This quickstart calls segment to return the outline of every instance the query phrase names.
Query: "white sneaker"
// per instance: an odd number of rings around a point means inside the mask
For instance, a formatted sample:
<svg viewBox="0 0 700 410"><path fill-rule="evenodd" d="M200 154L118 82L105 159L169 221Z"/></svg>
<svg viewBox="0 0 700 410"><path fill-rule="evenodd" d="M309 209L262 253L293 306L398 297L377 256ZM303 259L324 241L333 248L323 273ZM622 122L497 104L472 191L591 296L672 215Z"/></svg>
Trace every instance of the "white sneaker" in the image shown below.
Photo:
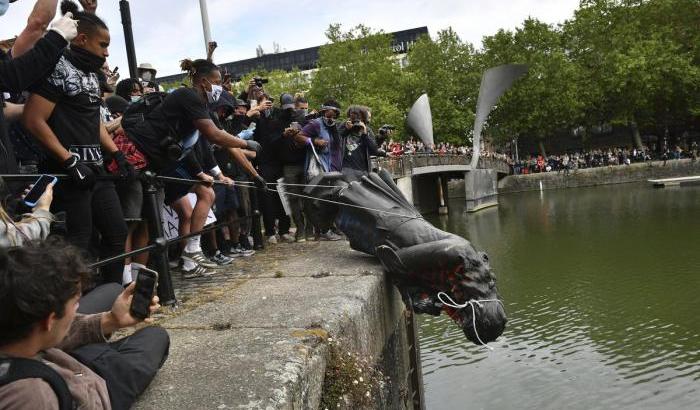
<svg viewBox="0 0 700 410"><path fill-rule="evenodd" d="M267 238L267 242L270 244L274 244L278 243L278 239L277 239L276 235L272 235Z"/></svg>
<svg viewBox="0 0 700 410"><path fill-rule="evenodd" d="M288 233L286 234L281 235L281 240L287 243L291 243L295 242L295 237Z"/></svg>

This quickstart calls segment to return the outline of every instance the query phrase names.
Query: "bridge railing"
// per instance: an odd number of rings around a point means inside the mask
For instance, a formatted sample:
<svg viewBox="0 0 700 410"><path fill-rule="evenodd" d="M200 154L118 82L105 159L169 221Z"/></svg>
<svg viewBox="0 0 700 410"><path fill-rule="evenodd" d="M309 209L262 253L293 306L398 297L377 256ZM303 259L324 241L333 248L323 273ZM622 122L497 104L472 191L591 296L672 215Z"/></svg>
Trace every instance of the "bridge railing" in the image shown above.
<svg viewBox="0 0 700 410"><path fill-rule="evenodd" d="M432 166L459 165L468 165L471 161L471 155L462 155L446 154L442 155L436 154L415 154L411 155L405 155L398 157L394 157L376 158L377 165L382 167L392 174L395 178L399 178L411 175L413 168ZM499 172L504 173L511 173L511 169L505 160L494 157L481 157L479 161L479 168L484 168L495 169Z"/></svg>

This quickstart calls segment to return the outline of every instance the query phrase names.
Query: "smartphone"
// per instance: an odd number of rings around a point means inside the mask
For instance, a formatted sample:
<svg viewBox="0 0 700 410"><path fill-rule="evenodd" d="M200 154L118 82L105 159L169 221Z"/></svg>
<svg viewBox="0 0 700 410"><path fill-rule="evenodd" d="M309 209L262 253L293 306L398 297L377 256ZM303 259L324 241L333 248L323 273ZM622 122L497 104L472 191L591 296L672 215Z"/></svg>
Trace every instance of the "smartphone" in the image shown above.
<svg viewBox="0 0 700 410"><path fill-rule="evenodd" d="M114 68L114 70L112 70L112 73L113 75L117 73L119 69L118 65L117 67Z"/></svg>
<svg viewBox="0 0 700 410"><path fill-rule="evenodd" d="M256 108L258 104L257 100L251 99L250 101L249 99L250 107L251 109Z"/></svg>
<svg viewBox="0 0 700 410"><path fill-rule="evenodd" d="M136 318L142 320L147 318L150 314L149 308L151 304L151 301L155 293L158 280L158 273L155 271L142 266L138 271L135 288L130 308L131 315Z"/></svg>
<svg viewBox="0 0 700 410"><path fill-rule="evenodd" d="M24 198L24 202L27 206L31 208L35 207L37 203L49 185L56 183L57 179L56 177L49 175L41 175L38 180L34 182L33 186Z"/></svg>

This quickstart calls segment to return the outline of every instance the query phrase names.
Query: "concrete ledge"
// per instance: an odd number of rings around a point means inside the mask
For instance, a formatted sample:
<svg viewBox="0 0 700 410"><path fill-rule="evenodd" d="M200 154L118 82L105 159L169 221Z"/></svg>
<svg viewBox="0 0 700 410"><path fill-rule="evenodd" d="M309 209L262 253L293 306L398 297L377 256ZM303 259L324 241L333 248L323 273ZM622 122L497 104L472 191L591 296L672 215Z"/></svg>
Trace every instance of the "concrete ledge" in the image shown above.
<svg viewBox="0 0 700 410"><path fill-rule="evenodd" d="M341 342L344 347L364 357L371 357L379 364L382 356L392 356L393 373L408 371L403 316L404 307L399 294L385 278L380 265L376 259L351 250L346 241L332 243L315 243L279 245L264 253L270 256L278 254L278 258L262 257L258 268L259 276L254 275L212 300L160 321L160 325L168 329L172 339L170 357L154 381L136 405L136 409L220 409L229 408L252 409L317 409L320 403L328 353L326 338L328 334ZM390 393L377 399L377 408L401 408L398 394ZM393 374L392 390L406 390L406 374ZM399 351L387 352L387 346L397 346Z"/></svg>

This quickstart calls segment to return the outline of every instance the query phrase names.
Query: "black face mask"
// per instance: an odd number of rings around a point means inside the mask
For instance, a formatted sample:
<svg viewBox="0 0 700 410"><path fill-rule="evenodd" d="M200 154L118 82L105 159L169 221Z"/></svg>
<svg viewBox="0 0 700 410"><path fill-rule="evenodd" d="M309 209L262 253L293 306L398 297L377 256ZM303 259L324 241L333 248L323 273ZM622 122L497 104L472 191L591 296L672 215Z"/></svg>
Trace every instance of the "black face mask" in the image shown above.
<svg viewBox="0 0 700 410"><path fill-rule="evenodd" d="M86 72L92 72L99 73L106 60L105 56L98 56L90 52L83 48L73 45L72 44L67 53L68 60L79 69Z"/></svg>

